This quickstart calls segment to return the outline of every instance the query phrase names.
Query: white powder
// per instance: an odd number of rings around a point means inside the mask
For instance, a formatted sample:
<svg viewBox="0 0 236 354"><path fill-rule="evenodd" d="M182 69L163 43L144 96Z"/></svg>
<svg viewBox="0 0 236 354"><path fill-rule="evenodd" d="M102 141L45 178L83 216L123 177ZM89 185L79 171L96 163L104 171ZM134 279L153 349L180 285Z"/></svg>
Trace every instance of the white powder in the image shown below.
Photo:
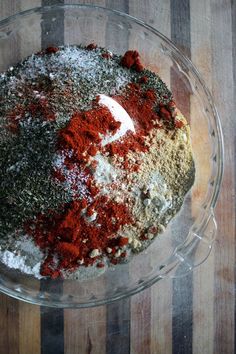
<svg viewBox="0 0 236 354"><path fill-rule="evenodd" d="M101 50L93 50L89 51L84 48L73 46L65 46L54 55L33 55L27 59L19 73L20 79L13 77L14 82L9 82L8 84L11 89L15 88L18 93L19 91L19 87L30 80L33 81L37 79L40 75L43 77L49 77L53 84L63 89L67 80L69 75L71 81L76 85L78 84L77 91L81 92L80 87L81 83L89 85L87 92L93 92L94 96L90 98L94 99L99 91L98 83L102 84L102 92L108 94L114 94L131 81L132 73L116 63L115 61L109 61L101 58ZM79 77L79 82L77 83Z"/></svg>
<svg viewBox="0 0 236 354"><path fill-rule="evenodd" d="M41 263L44 257L43 253L40 250L31 239L25 236L19 241L15 242L14 247L14 251L4 250L6 251L0 251L0 261L4 264L9 267L30 275L34 275L36 278L41 279L40 270ZM12 243L14 243L14 239L12 239Z"/></svg>
<svg viewBox="0 0 236 354"><path fill-rule="evenodd" d="M97 154L94 158L94 160L96 160L98 164L95 171L94 176L95 179L98 184L109 184L116 180L118 176L118 171L111 165L106 157L101 155L102 154Z"/></svg>
<svg viewBox="0 0 236 354"><path fill-rule="evenodd" d="M54 158L54 162L53 163L55 167L61 169L63 167L66 156L64 154L60 153L61 154L56 154Z"/></svg>
<svg viewBox="0 0 236 354"><path fill-rule="evenodd" d="M89 193L86 184L88 177L79 167L75 165L73 169L68 169L65 164L65 161L66 155L62 153L59 153L55 155L53 164L55 168L60 170L65 179L65 182L61 182L64 186L65 190L67 190L69 194L73 197L78 195L83 198L84 196L89 202ZM67 156L71 157L73 152L69 151L68 150L67 155Z"/></svg>
<svg viewBox="0 0 236 354"><path fill-rule="evenodd" d="M74 67L75 69L80 68L87 70L91 70L91 73L93 73L97 66L97 64L95 60L93 60L94 56L94 52L92 51L88 51L88 50L76 47L64 47L66 48L62 51L57 52L57 56L61 62L62 62L66 63L70 65L70 68Z"/></svg>
<svg viewBox="0 0 236 354"><path fill-rule="evenodd" d="M73 196L80 195L80 197L86 197L88 201L89 199L89 194L88 189L86 183L88 179L88 178L87 174L86 176L83 171L81 171L79 167L75 166L73 169L69 170L65 168L63 169L63 173L65 177L66 178L64 183L65 187L65 191L66 190Z"/></svg>

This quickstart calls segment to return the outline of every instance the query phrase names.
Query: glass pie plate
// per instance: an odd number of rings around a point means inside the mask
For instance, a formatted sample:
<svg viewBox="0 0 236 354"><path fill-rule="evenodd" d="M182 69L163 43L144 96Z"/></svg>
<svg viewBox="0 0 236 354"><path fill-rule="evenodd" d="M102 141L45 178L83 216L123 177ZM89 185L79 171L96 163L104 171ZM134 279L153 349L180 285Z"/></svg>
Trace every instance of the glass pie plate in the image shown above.
<svg viewBox="0 0 236 354"><path fill-rule="evenodd" d="M146 67L157 72L173 92L177 105L185 115L191 126L191 136L196 170L195 183L186 197L181 210L168 226L165 232L155 239L151 246L141 253L133 257L129 263L115 266L97 277L82 281L66 280L37 279L32 276L23 274L0 263L0 291L15 298L42 305L58 307L86 307L104 304L129 296L142 290L165 277L179 277L192 270L206 260L210 252L217 228L214 211L221 184L223 165L223 145L220 121L211 96L203 80L195 67L168 39L155 29L128 15L115 11L95 6L81 5L56 5L58 6L36 8L16 15L0 22L0 73L29 55L51 45L76 44L87 44L94 42L98 45L107 48L115 53L122 54L129 49L138 50Z"/></svg>

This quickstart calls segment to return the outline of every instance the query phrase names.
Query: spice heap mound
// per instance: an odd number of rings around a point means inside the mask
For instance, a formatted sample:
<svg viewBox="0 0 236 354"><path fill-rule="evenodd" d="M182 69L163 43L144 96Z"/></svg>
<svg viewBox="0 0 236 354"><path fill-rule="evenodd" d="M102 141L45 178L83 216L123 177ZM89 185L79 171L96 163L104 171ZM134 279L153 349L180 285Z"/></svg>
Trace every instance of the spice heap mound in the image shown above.
<svg viewBox="0 0 236 354"><path fill-rule="evenodd" d="M126 261L133 254L146 248L156 236L164 231L167 224L180 208L185 195L194 182L194 165L191 151L189 126L175 104L170 91L156 74L144 68L137 51L129 51L122 57L92 44L86 47L76 46L52 47L31 56L24 61L0 75L0 252L0 260L8 266L36 276L65 277L79 278L86 269L93 269L96 274L108 266Z"/></svg>

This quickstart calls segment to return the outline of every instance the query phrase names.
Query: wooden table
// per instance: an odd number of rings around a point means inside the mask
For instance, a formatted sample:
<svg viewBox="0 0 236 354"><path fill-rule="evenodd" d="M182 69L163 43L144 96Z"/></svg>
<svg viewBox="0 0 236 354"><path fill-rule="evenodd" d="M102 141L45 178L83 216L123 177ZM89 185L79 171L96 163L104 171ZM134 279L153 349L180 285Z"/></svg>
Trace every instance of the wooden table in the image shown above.
<svg viewBox="0 0 236 354"><path fill-rule="evenodd" d="M121 10L142 19L168 36L189 56L201 72L214 96L222 120L225 143L225 171L222 188L216 211L218 226L218 234L212 253L206 262L192 273L177 282L170 279L166 279L133 297L110 305L91 309L73 310L53 310L17 301L4 295L0 295L0 354L39 354L81 353L106 354L167 354L171 353L188 354L230 354L234 353L235 331L235 160L235 98L236 68L235 64L236 50L236 0L98 0L93 2L88 0L83 3L93 3ZM28 8L42 5L40 0L0 0L0 17L3 18ZM57 1L42 0L43 5ZM73 0L64 3L77 3Z"/></svg>

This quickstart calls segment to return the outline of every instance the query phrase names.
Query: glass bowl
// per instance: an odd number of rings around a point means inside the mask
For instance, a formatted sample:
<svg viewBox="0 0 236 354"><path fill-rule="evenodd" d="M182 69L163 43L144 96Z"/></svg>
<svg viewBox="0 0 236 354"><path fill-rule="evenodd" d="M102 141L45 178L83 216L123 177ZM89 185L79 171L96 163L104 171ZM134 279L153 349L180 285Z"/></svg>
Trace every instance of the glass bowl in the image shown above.
<svg viewBox="0 0 236 354"><path fill-rule="evenodd" d="M195 183L185 199L182 209L171 222L164 233L157 237L150 247L136 256L128 263L109 268L105 273L93 279L83 281L67 280L40 280L0 264L0 290L9 295L33 303L57 307L86 307L104 304L129 296L140 291L167 276L182 276L202 263L209 255L216 232L216 223L214 215L214 209L220 189L223 167L223 145L220 121L211 96L203 80L194 66L168 39L155 29L128 15L115 11L95 6L81 5L59 5L48 7L42 7L20 13L0 22L0 72L15 64L24 58L50 45L77 44L87 44L94 42L99 46L105 47L115 53L122 54L129 49L138 50L146 67L157 72L172 90L178 107L182 110L191 126L191 136L196 169Z"/></svg>

